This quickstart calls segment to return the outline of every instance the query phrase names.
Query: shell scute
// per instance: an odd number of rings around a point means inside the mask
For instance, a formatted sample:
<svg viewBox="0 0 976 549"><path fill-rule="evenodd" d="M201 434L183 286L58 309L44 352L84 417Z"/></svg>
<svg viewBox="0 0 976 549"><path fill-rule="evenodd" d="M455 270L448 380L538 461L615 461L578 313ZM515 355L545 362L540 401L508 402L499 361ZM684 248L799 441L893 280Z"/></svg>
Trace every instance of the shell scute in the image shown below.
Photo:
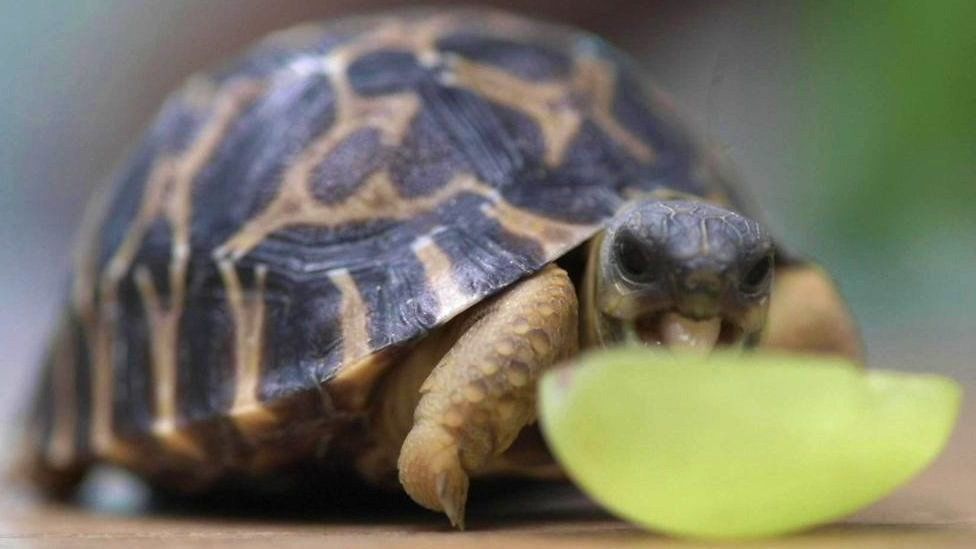
<svg viewBox="0 0 976 549"><path fill-rule="evenodd" d="M426 79L430 79L430 72L417 58L415 52L403 50L389 50L368 53L354 61L348 68L348 76L351 87L355 93L365 96L374 96L401 92L416 89Z"/></svg>
<svg viewBox="0 0 976 549"><path fill-rule="evenodd" d="M489 65L505 70L521 78L533 81L562 79L567 77L572 69L572 60L567 52L557 50L546 45L468 31L450 34L438 40L437 47L440 51L457 55L470 60Z"/></svg>
<svg viewBox="0 0 976 549"><path fill-rule="evenodd" d="M335 96L326 76L311 76L304 78L288 78L268 86L267 91L237 119L227 133L223 142L203 171L199 173L194 183L194 205L192 217L192 234L195 247L209 252L236 233L248 219L265 209L280 193L285 175L294 162L295 156L307 146L309 138L332 125L335 117Z"/></svg>
<svg viewBox="0 0 976 549"><path fill-rule="evenodd" d="M447 185L458 172L471 172L472 170L465 155L453 145L447 134L441 130L440 123L432 112L424 110L418 114L404 137L402 144L391 157L389 166L390 176L401 195L410 198L429 194Z"/></svg>
<svg viewBox="0 0 976 549"><path fill-rule="evenodd" d="M387 164L391 149L382 142L381 132L375 128L368 127L352 133L336 144L334 148L310 174L311 194L316 200L328 204L335 204L347 199L357 191L366 178Z"/></svg>

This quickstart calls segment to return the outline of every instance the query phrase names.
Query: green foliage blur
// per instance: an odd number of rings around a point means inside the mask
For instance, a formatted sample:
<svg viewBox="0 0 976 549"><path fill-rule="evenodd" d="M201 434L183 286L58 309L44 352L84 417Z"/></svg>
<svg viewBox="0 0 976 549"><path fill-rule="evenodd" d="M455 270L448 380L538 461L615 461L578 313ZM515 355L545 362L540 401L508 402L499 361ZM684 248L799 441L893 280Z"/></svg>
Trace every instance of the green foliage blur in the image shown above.
<svg viewBox="0 0 976 549"><path fill-rule="evenodd" d="M910 329L911 316L921 314L976 328L976 165L976 2L969 0L911 1L829 1L805 3L803 38L806 70L802 100L810 105L799 132L810 176L794 206L801 217L814 220L817 234L795 239L830 265L843 282L865 324Z"/></svg>

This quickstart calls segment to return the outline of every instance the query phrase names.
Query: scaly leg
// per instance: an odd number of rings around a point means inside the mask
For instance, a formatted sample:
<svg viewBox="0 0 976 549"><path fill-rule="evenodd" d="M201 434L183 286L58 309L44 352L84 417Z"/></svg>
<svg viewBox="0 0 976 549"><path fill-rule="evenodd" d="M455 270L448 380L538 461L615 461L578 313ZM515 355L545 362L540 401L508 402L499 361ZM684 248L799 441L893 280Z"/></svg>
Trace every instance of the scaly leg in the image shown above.
<svg viewBox="0 0 976 549"><path fill-rule="evenodd" d="M809 264L779 266L776 272L772 292L767 326L760 343L761 347L819 354L838 355L860 363L864 361L863 346L854 321L836 286L827 273L817 266Z"/></svg>
<svg viewBox="0 0 976 549"><path fill-rule="evenodd" d="M407 493L420 504L432 510L445 512L453 525L463 528L469 476L484 468L511 445L522 428L536 419L535 392L537 380L546 368L576 353L578 346L577 301L574 287L564 271L553 265L519 283L490 301L468 318L461 334L423 383L411 430L404 441L398 459L399 479Z"/></svg>

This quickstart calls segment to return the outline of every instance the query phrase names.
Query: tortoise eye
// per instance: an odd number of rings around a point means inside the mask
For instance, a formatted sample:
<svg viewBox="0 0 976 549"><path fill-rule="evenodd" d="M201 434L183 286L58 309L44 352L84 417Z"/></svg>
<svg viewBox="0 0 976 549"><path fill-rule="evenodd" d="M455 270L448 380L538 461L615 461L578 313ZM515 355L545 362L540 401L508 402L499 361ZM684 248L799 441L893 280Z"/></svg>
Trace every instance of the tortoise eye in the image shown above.
<svg viewBox="0 0 976 549"><path fill-rule="evenodd" d="M626 278L633 282L648 282L652 276L652 261L650 255L635 235L629 232L623 232L616 237L614 244L614 252L619 269Z"/></svg>
<svg viewBox="0 0 976 549"><path fill-rule="evenodd" d="M762 290L772 271L773 261L771 256L765 256L753 265L742 279L741 287L744 292L748 294L755 294Z"/></svg>

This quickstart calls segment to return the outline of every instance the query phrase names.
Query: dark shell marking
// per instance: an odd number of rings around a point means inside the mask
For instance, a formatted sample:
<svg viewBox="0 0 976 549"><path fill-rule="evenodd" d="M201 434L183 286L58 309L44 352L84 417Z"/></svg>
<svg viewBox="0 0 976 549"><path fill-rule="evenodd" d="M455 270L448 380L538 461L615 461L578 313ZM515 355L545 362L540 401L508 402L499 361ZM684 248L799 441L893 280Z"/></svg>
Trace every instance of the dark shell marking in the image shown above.
<svg viewBox="0 0 976 549"><path fill-rule="evenodd" d="M420 337L485 297L550 262L595 233L629 197L663 188L728 200L726 188L707 160L639 81L626 58L590 35L493 12L452 12L448 14L376 17L276 34L230 68L212 77L197 77L167 103L117 179L109 199L90 208L78 252L71 305L54 343L37 406L42 457L53 469L99 457L152 472L184 459L221 468L260 468L277 462L255 448L287 444L303 429L324 436L335 406L328 390L387 349Z"/></svg>

